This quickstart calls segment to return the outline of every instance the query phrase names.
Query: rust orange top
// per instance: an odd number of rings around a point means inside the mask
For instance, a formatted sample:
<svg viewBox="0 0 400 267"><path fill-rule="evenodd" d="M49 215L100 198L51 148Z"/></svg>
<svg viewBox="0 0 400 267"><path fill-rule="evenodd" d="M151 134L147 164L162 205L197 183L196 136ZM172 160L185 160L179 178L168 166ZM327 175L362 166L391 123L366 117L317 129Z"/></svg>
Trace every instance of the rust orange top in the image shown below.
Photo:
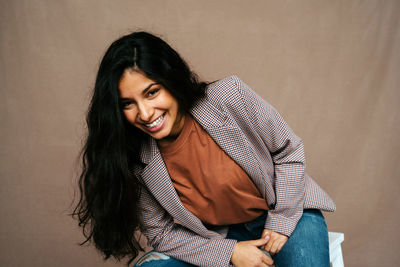
<svg viewBox="0 0 400 267"><path fill-rule="evenodd" d="M174 186L184 206L204 223L210 225L224 225L233 224L251 221L261 215L268 207L257 188L243 169L222 150L205 130L188 114L185 118L184 126L178 138L172 143L165 147L160 147L161 154L165 163Z"/></svg>

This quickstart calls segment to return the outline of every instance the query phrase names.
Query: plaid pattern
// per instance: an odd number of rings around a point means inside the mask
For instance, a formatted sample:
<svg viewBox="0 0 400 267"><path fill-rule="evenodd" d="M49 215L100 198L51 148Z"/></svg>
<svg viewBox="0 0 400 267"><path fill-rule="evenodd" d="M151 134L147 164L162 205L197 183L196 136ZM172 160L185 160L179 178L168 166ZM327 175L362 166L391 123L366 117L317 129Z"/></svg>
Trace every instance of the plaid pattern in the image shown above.
<svg viewBox="0 0 400 267"><path fill-rule="evenodd" d="M313 208L329 211L335 211L335 205L331 199L305 172L305 159L302 141L293 132L276 110L254 92L235 75L214 83L208 87L207 96L196 104L191 111L192 115L226 153L242 167L253 181L265 199L270 209L265 224L265 228L290 236L293 231L305 208ZM137 170L145 185L140 198L139 205L142 211L142 219L145 226L142 231L155 250L198 266L229 266L230 259L236 240L225 239L226 229L216 232L207 229L200 220L183 206L175 190L154 139L150 138L148 142L143 145L141 159L146 165L143 170Z"/></svg>

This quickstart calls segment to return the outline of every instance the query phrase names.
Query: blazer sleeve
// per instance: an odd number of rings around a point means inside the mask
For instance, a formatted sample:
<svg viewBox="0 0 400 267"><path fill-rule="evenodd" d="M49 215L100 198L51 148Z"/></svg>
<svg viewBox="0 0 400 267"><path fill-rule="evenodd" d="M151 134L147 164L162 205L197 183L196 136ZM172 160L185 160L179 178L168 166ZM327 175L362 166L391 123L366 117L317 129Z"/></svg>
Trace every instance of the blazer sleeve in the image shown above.
<svg viewBox="0 0 400 267"><path fill-rule="evenodd" d="M266 153L270 153L274 167L274 175L273 180L276 202L274 206L268 213L265 228L281 233L287 236L291 235L303 213L303 207L305 196L305 159L303 143L301 139L295 134L274 107L269 104L254 92L244 83L238 77L232 76L244 104L249 120L263 141L267 149Z"/></svg>
<svg viewBox="0 0 400 267"><path fill-rule="evenodd" d="M173 218L168 214L146 188L142 188L141 195L139 201L139 205L141 212L142 223L141 231L147 238L150 244L155 250L183 261L199 266L229 266L234 247L237 241L230 239L211 239L203 237L199 235L187 228L179 224L174 222Z"/></svg>

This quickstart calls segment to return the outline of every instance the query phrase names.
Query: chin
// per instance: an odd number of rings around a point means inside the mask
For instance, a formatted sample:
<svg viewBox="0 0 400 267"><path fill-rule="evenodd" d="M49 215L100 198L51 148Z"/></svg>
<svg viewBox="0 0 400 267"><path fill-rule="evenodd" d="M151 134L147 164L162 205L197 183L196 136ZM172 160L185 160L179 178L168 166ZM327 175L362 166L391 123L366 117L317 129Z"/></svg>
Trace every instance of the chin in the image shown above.
<svg viewBox="0 0 400 267"><path fill-rule="evenodd" d="M154 139L159 140L166 138L168 135L163 132L165 131L163 131L159 133L149 133L147 132L148 134L154 138Z"/></svg>

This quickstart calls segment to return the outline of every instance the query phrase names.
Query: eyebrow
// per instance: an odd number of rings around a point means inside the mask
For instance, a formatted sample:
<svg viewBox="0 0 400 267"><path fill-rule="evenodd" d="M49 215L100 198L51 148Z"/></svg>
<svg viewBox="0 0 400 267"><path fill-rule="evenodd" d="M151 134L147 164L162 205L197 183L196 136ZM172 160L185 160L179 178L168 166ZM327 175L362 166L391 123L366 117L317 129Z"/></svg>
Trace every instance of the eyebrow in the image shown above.
<svg viewBox="0 0 400 267"><path fill-rule="evenodd" d="M150 88L154 85L160 84L157 82L153 83L152 83L145 88L142 92L142 94L146 94L149 89L152 89Z"/></svg>
<svg viewBox="0 0 400 267"><path fill-rule="evenodd" d="M147 93L151 88L152 86L160 84L161 83L156 82L154 83L152 83L145 88L142 92L143 95ZM130 100L130 98L120 98L120 101L126 101Z"/></svg>

